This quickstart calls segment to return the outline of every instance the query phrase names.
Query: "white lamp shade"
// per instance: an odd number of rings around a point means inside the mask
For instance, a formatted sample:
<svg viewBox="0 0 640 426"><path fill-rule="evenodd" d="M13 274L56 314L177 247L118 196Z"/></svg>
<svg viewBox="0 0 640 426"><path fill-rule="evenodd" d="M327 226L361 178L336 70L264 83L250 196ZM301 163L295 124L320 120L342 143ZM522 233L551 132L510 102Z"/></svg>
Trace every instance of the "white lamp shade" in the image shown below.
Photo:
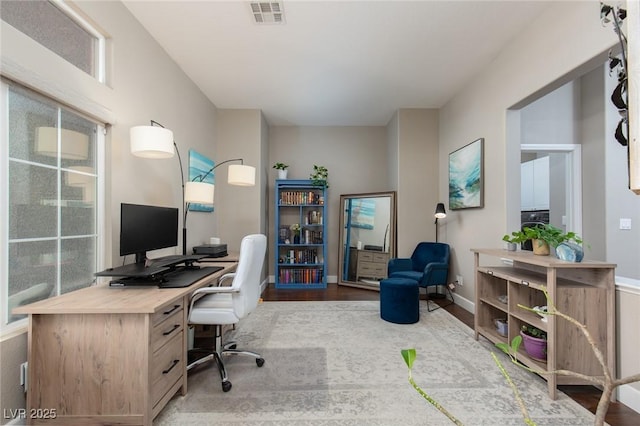
<svg viewBox="0 0 640 426"><path fill-rule="evenodd" d="M67 186L76 187L81 187L86 186L94 182L94 177L90 175L94 174L94 170L93 167L83 166L74 166L69 169L78 173L66 172L66 182Z"/></svg>
<svg viewBox="0 0 640 426"><path fill-rule="evenodd" d="M230 165L228 168L228 183L232 185L243 186L255 186L255 167L244 165Z"/></svg>
<svg viewBox="0 0 640 426"><path fill-rule="evenodd" d="M173 157L175 152L173 134L171 130L162 127L154 126L137 126L130 129L130 148L133 155L146 158L160 159Z"/></svg>
<svg viewBox="0 0 640 426"><path fill-rule="evenodd" d="M194 203L208 205L213 205L214 199L214 191L215 187L211 184L202 182L185 182L185 203Z"/></svg>
<svg viewBox="0 0 640 426"><path fill-rule="evenodd" d="M60 156L65 159L84 160L88 159L89 136L85 134L71 130L52 127L38 127L35 131L35 150L38 154L54 157L58 157L58 131L60 131Z"/></svg>

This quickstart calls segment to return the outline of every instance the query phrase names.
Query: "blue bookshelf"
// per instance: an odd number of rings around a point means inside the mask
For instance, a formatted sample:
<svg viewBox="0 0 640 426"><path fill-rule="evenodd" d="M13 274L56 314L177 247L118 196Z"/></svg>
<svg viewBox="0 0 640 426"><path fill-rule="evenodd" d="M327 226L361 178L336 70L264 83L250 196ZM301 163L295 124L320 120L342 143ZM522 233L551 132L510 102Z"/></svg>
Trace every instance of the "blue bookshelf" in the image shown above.
<svg viewBox="0 0 640 426"><path fill-rule="evenodd" d="M313 185L311 180L300 180L278 179L275 183L275 274L275 287L281 289L308 289L327 288L327 261L326 218L326 188ZM296 232L294 225L298 225Z"/></svg>

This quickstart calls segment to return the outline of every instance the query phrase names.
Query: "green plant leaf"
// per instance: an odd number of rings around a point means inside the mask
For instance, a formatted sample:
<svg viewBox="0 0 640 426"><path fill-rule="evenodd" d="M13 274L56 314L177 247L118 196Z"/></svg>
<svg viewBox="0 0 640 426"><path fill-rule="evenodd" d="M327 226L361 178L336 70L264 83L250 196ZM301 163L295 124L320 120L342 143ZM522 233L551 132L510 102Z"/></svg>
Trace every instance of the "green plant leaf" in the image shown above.
<svg viewBox="0 0 640 426"><path fill-rule="evenodd" d="M519 334L512 339L511 346L511 350L514 352L512 353L517 353L518 350L522 342L522 338Z"/></svg>
<svg viewBox="0 0 640 426"><path fill-rule="evenodd" d="M411 369L414 361L415 361L416 357L416 350L413 348L409 349L402 349L401 352L402 355L406 364L407 364L408 368Z"/></svg>
<svg viewBox="0 0 640 426"><path fill-rule="evenodd" d="M505 343L496 343L495 346L503 352L507 354L509 354L510 347Z"/></svg>

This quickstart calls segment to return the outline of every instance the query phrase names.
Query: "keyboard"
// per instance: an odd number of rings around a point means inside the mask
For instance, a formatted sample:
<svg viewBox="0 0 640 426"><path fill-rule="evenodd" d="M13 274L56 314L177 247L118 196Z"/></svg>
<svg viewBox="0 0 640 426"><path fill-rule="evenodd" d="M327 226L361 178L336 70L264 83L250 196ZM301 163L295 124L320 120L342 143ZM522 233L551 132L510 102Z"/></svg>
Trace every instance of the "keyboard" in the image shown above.
<svg viewBox="0 0 640 426"><path fill-rule="evenodd" d="M223 267L217 266L212 267L191 268L187 267L177 267L173 270L162 274L157 277L159 282L158 285L159 288L180 288L187 287L205 277L223 269Z"/></svg>

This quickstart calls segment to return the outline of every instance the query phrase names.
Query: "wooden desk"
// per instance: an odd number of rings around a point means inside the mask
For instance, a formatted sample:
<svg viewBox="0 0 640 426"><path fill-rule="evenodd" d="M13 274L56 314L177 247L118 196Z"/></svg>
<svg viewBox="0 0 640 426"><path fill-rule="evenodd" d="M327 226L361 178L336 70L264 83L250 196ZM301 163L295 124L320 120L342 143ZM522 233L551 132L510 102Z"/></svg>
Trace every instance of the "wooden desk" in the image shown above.
<svg viewBox="0 0 640 426"><path fill-rule="evenodd" d="M152 420L179 390L183 396L187 391L187 326L189 297L195 289L213 284L224 274L235 271L237 262L214 263L209 262L206 266L222 266L224 269L202 279L189 287L173 289L143 288L116 289L104 283L14 309L15 314L29 314L28 345L28 376L27 413L55 409L55 419L29 419L30 424L58 424L71 425L104 424L152 425Z"/></svg>

